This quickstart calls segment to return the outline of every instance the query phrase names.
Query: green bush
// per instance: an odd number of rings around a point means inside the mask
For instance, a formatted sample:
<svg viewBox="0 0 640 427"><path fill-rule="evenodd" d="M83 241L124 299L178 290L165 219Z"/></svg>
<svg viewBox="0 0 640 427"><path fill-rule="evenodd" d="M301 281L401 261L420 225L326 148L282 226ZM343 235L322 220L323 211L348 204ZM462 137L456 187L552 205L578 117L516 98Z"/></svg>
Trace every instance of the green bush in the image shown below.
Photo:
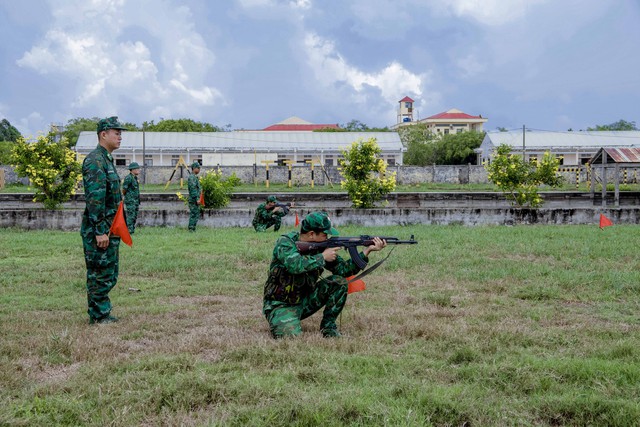
<svg viewBox="0 0 640 427"><path fill-rule="evenodd" d="M514 205L521 207L525 206L538 207L544 203L538 192L538 188L542 185L547 185L551 187L558 187L562 185L563 177L558 174L559 159L547 152L540 161L536 159L526 163L521 155L511 154L511 147L503 144L496 148L496 153L491 162L485 165L488 175L488 179L496 185Z"/></svg>
<svg viewBox="0 0 640 427"><path fill-rule="evenodd" d="M222 208L228 205L234 186L236 186L240 183L240 179L234 173L229 177L225 179L222 178L222 173L219 169L207 172L200 180L204 197L205 208Z"/></svg>
<svg viewBox="0 0 640 427"><path fill-rule="evenodd" d="M341 183L341 187L347 191L355 208L373 208L374 204L387 194L395 189L396 181L396 176L395 172L386 177L386 162L378 156L382 153L374 137L366 141L362 140L354 141L349 149L342 150L343 159L339 160L342 175L344 179Z"/></svg>
<svg viewBox="0 0 640 427"><path fill-rule="evenodd" d="M81 180L81 165L76 161L74 152L68 148L68 141L64 137L56 143L53 133L46 136L39 136L36 142L29 142L21 137L16 142L11 157L11 161L19 177L28 177L35 190L34 202L43 202L45 209L56 209L64 202L70 199L71 194L75 194L75 185Z"/></svg>

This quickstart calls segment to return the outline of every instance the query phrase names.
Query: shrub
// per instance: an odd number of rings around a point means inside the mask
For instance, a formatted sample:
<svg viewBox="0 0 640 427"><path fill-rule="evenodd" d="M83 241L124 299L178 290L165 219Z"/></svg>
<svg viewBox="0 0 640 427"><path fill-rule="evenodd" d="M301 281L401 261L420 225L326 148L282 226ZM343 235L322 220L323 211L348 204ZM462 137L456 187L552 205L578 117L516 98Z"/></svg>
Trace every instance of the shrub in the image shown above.
<svg viewBox="0 0 640 427"><path fill-rule="evenodd" d="M76 161L74 152L68 146L68 142L65 137L56 143L53 133L46 136L39 136L35 142L29 142L21 136L16 142L11 157L11 161L19 177L28 177L35 190L34 202L42 202L46 209L55 209L70 199L71 194L75 194L75 187L81 178L81 165Z"/></svg>
<svg viewBox="0 0 640 427"><path fill-rule="evenodd" d="M355 208L373 208L374 204L387 194L395 189L396 183L396 176L395 172L386 177L386 162L378 156L382 153L374 137L366 141L362 140L354 141L349 149L342 150L343 158L339 160L342 175L344 179L341 183L341 187L347 191Z"/></svg>
<svg viewBox="0 0 640 427"><path fill-rule="evenodd" d="M503 144L496 148L496 153L491 162L485 165L489 180L502 190L508 200L514 205L521 207L527 206L538 207L544 203L538 193L538 188L542 185L547 185L551 187L558 187L562 185L563 177L558 174L559 159L547 152L543 156L542 160L535 159L529 162L525 162L521 155L511 154L511 147Z"/></svg>
<svg viewBox="0 0 640 427"><path fill-rule="evenodd" d="M219 169L207 172L200 180L204 197L205 208L222 208L228 205L234 186L239 185L240 180L234 173L229 177L225 179L222 178L222 173Z"/></svg>

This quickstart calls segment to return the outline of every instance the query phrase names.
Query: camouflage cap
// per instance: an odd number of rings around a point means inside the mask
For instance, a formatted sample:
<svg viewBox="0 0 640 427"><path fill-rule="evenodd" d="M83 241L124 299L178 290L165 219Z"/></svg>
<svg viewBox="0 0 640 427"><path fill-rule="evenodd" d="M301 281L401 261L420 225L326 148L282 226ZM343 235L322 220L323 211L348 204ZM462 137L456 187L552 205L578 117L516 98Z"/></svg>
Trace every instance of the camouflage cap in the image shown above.
<svg viewBox="0 0 640 427"><path fill-rule="evenodd" d="M97 133L110 129L127 130L118 120L118 116L113 116L111 117L102 119L98 122L97 127Z"/></svg>
<svg viewBox="0 0 640 427"><path fill-rule="evenodd" d="M140 167L138 163L137 162L133 162L129 164L128 169L130 170L139 169Z"/></svg>
<svg viewBox="0 0 640 427"><path fill-rule="evenodd" d="M195 168L199 169L201 166L198 161L194 161L191 166L192 169L197 169Z"/></svg>
<svg viewBox="0 0 640 427"><path fill-rule="evenodd" d="M312 212L305 217L301 224L301 232L304 233L311 231L327 233L329 235L336 236L340 233L334 228L333 228L330 220L326 212Z"/></svg>
<svg viewBox="0 0 640 427"><path fill-rule="evenodd" d="M267 197L266 201L269 202L273 202L277 203L278 201L276 197L277 196L271 195Z"/></svg>

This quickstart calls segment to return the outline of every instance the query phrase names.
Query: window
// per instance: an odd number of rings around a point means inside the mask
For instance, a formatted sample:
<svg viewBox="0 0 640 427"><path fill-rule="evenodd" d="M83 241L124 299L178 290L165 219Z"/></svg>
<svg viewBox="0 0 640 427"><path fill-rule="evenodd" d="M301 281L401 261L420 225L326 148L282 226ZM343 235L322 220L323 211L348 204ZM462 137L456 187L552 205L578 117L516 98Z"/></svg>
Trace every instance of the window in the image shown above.
<svg viewBox="0 0 640 427"><path fill-rule="evenodd" d="M456 133L462 133L463 131L463 129L459 128L457 130L456 128Z"/></svg>
<svg viewBox="0 0 640 427"><path fill-rule="evenodd" d="M444 130L444 134L449 134L449 129L447 128L445 129Z"/></svg>
<svg viewBox="0 0 640 427"><path fill-rule="evenodd" d="M325 158L325 166L333 166L334 164L333 159L329 158Z"/></svg>
<svg viewBox="0 0 640 427"><path fill-rule="evenodd" d="M126 166L126 159L124 158L116 158L115 161L116 166Z"/></svg>
<svg viewBox="0 0 640 427"><path fill-rule="evenodd" d="M391 166L395 166L396 164L396 159L393 157L392 157L388 159L388 165Z"/></svg>
<svg viewBox="0 0 640 427"><path fill-rule="evenodd" d="M145 158L144 162L144 166L153 166L153 157L150 155L146 155Z"/></svg>
<svg viewBox="0 0 640 427"><path fill-rule="evenodd" d="M171 166L176 166L178 164L180 156L178 155L172 155L171 160Z"/></svg>
<svg viewBox="0 0 640 427"><path fill-rule="evenodd" d="M405 102L405 108L410 109L412 105L410 102Z"/></svg>

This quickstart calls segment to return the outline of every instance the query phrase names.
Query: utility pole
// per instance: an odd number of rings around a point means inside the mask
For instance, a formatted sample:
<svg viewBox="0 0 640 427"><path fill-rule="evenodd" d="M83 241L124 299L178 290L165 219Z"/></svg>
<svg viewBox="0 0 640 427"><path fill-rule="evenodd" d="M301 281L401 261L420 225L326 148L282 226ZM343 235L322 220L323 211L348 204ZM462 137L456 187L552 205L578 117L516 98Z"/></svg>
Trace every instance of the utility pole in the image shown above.
<svg viewBox="0 0 640 427"><path fill-rule="evenodd" d="M525 125L523 125L522 142L522 147L523 163L525 160L525 154L526 150L525 143Z"/></svg>
<svg viewBox="0 0 640 427"><path fill-rule="evenodd" d="M142 142L142 155L143 159L142 160L143 165L142 166L142 182L144 186L146 183L146 165L145 136L145 127L143 123Z"/></svg>

